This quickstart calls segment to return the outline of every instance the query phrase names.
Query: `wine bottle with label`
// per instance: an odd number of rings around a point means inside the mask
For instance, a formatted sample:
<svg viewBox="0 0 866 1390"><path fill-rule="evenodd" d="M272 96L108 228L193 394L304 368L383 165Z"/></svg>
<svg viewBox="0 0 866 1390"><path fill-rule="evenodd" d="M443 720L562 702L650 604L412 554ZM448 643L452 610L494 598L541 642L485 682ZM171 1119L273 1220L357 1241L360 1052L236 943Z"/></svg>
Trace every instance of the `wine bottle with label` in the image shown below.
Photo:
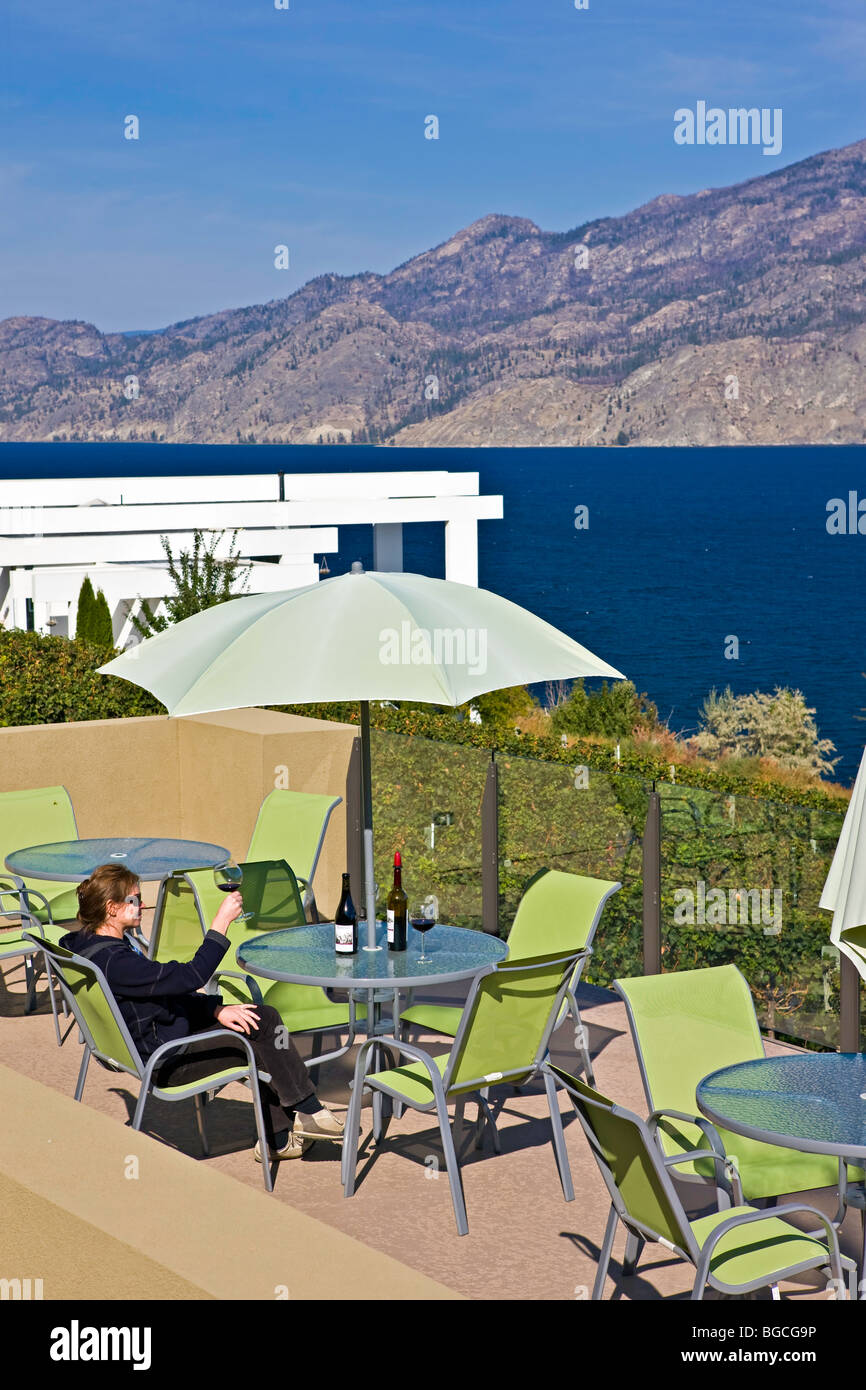
<svg viewBox="0 0 866 1390"><path fill-rule="evenodd" d="M387 939L389 951L405 951L407 947L407 925L408 907L407 896L402 887L402 861L399 851L394 855L394 883L387 900Z"/></svg>
<svg viewBox="0 0 866 1390"><path fill-rule="evenodd" d="M351 897L350 886L350 875L343 872L341 898L335 914L335 947L337 954L355 954L358 949L358 936L357 913Z"/></svg>

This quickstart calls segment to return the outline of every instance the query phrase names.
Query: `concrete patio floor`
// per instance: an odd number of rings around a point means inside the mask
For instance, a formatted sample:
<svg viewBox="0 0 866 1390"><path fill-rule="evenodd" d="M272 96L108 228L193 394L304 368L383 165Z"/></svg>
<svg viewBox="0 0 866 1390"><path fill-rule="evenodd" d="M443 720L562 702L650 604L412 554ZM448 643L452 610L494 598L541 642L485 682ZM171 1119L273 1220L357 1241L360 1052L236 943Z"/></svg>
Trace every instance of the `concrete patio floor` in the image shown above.
<svg viewBox="0 0 866 1390"><path fill-rule="evenodd" d="M481 1153L469 1150L471 1125L467 1123L462 1170L469 1225L469 1236L457 1237L437 1126L428 1117L410 1111L390 1125L383 1147L362 1146L356 1195L347 1201L341 1194L338 1147L318 1141L302 1159L278 1167L272 1201L289 1206L471 1299L571 1300L589 1297L608 1208L607 1192L579 1125L561 1097L576 1198L570 1205L563 1200L553 1156L544 1088L535 1084L519 1093L507 1086L494 1092L503 1153L496 1156L488 1138ZM248 1090L235 1085L222 1092L207 1109L211 1158L201 1159L192 1105L149 1102L145 1130L198 1163L262 1193L262 1170L253 1160L254 1125ZM71 1098L82 1053L75 1034L58 1050L45 991L40 992L35 1013L24 1015L23 969L7 963L0 985L0 1059L5 1067ZM623 1004L607 991L583 986L578 1000L589 1034L598 1088L624 1105L644 1114L643 1094ZM690 1268L657 1245L646 1250L637 1277L619 1277L625 1237L619 1234L604 1297L625 1300L686 1299L691 1286ZM123 1127L130 1119L138 1088L125 1077L91 1064L83 1102ZM347 1105L352 1054L323 1068L318 1091L328 1103ZM573 1029L567 1022L555 1034L552 1058L565 1069L579 1071ZM826 1289L814 1282L784 1285L781 1296L799 1301L826 1297ZM850 1212L843 1233L843 1252L856 1257L860 1242L859 1215ZM832 1192L803 1196L829 1214L835 1209ZM446 1050L448 1041L418 1034L433 1051ZM459 1000L458 988L429 996L443 1002ZM364 1138L370 1139L370 1111L364 1111ZM160 1297L159 1289L140 1288L140 1296ZM300 1050L307 1056L310 1040L298 1039ZM15 1115L5 1114L4 1125L15 1124ZM790 1050L770 1043L769 1051Z"/></svg>

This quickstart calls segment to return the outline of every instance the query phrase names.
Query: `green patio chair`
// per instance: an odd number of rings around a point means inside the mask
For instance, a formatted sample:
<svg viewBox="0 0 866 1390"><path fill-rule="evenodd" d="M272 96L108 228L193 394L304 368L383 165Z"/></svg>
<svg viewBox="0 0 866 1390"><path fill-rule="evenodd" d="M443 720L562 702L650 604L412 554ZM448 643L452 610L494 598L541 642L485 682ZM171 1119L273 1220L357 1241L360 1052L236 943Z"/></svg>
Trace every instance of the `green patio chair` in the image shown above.
<svg viewBox="0 0 866 1390"><path fill-rule="evenodd" d="M582 1022L576 1000L576 993L583 967L591 952L593 941L606 901L622 887L620 882L606 881L544 868L530 880L521 898L508 939L509 956L519 959L551 952L577 950L581 952L567 991L566 1002L556 1026L571 1012L575 1027L575 1039L582 1056L586 1077L594 1084L587 1032ZM401 1012L401 1025L413 1024L447 1036L455 1037L463 1010L457 1007L422 1004L412 1005Z"/></svg>
<svg viewBox="0 0 866 1390"><path fill-rule="evenodd" d="M244 909L255 914L251 919L230 925L227 935L230 942L225 968L220 967L210 987L221 993L227 1003L267 1003L278 1010L290 1034L312 1033L312 1060L319 1058L324 1035L348 1031L353 1039L357 1020L366 1016L365 1008L350 998L347 1004L333 1002L320 986L262 981L239 971L234 964L238 946L266 932L305 925L305 914L298 884L291 867L283 859L242 864ZM192 960L224 898L210 869L176 874L166 881L157 904L148 952L152 960Z"/></svg>
<svg viewBox="0 0 866 1390"><path fill-rule="evenodd" d="M284 860L291 865L303 893L304 907L310 911L312 921L318 921L313 882L331 814L341 802L343 797L278 789L271 792L262 803L251 839L247 855L249 861Z"/></svg>
<svg viewBox="0 0 866 1390"><path fill-rule="evenodd" d="M14 851L35 845L79 839L72 803L66 790L62 785L11 792L0 792L0 872L7 856ZM57 882L26 876L20 881L29 889L34 889L45 901L45 905L33 903L33 916L44 925L73 919L78 914L77 882Z"/></svg>
<svg viewBox="0 0 866 1390"><path fill-rule="evenodd" d="M30 1013L35 1006L36 986L39 974L45 969L56 1037L60 1047L68 1034L61 1036L54 977L43 952L35 948L24 934L26 930L41 940L56 941L58 935L67 931L66 927L59 928L51 922L51 913L46 901L35 889L27 890L19 876L7 875L0 879L0 919L15 919L15 924L11 929L0 932L0 962L15 959L23 961L27 991L24 1013ZM38 911L47 915L48 923L44 926L37 915ZM0 920L0 928L5 924Z"/></svg>
<svg viewBox="0 0 866 1390"><path fill-rule="evenodd" d="M206 1092L215 1092L236 1081L249 1085L252 1093L256 1129L262 1153L266 1152L266 1132L255 1058L250 1044L243 1034L221 1028L215 1028L160 1045L145 1063L138 1051L103 973L89 958L25 933L25 938L48 957L65 1000L81 1033L84 1049L74 1096L75 1101L81 1101L91 1056L108 1070L127 1073L141 1082L131 1128L141 1130L146 1101L150 1095L169 1102L193 1099L197 1126L204 1157L209 1153L204 1118L204 1098ZM200 1081L161 1087L154 1082L154 1072L168 1056L182 1051L191 1043L208 1039L231 1040L242 1047L248 1060L217 1071ZM262 1163L266 1191L272 1191L273 1179L270 1164ZM262 1080L270 1080L268 1073L261 1073ZM96 949L104 943L97 939Z"/></svg>
<svg viewBox="0 0 866 1390"><path fill-rule="evenodd" d="M20 879L15 876L0 878L0 955L0 962L13 959L20 960L24 965L27 990L25 1012L31 1012L35 1002L36 979L40 968L41 954L23 935L24 930L29 930L44 939L43 928L32 912L29 897ZM14 923L1 919L14 919Z"/></svg>
<svg viewBox="0 0 866 1390"><path fill-rule="evenodd" d="M616 980L613 987L624 999L644 1086L649 1114L648 1125L666 1157L679 1162L681 1155L710 1148L731 1162L736 1200L755 1200L839 1184L840 1162L831 1156L803 1153L743 1137L718 1128L696 1112L696 1087L703 1077L719 1068L765 1056L749 985L735 965L730 965ZM713 1179L713 1163L701 1158L679 1173L689 1181ZM844 1212L840 1193L839 1221Z"/></svg>
<svg viewBox="0 0 866 1390"><path fill-rule="evenodd" d="M436 1114L441 1135L458 1233L467 1234L468 1228L455 1141L449 1124L448 1101L456 1102L455 1130L459 1137L466 1099L474 1099L479 1107L475 1147L481 1147L485 1122L491 1126L495 1153L501 1152L493 1114L487 1096L488 1087L502 1083L522 1084L542 1074L551 1116L553 1147L565 1200L572 1201L574 1196L553 1078L542 1071L550 1037L565 998L578 953L572 950L567 954L498 963L474 979L451 1052L435 1058L420 1048L397 1038L371 1038L363 1043L358 1053L343 1145L342 1176L345 1197L353 1196L363 1091L373 1091L373 1130L376 1141L381 1139L381 1096L387 1096L404 1107ZM366 1075L371 1051L384 1046L409 1061Z"/></svg>
<svg viewBox="0 0 866 1390"><path fill-rule="evenodd" d="M840 1254L838 1238L831 1221L813 1206L791 1202L770 1213L739 1204L689 1221L648 1124L549 1062L544 1071L562 1085L571 1099L612 1200L591 1297L601 1300L617 1228L621 1222L628 1234L623 1274L634 1273L646 1242L657 1242L696 1268L691 1300L702 1300L707 1286L725 1294L744 1294L763 1287L774 1287L781 1281L815 1269L833 1277L838 1294L844 1287L842 1271L846 1272L849 1298L856 1296L857 1264ZM802 1231L783 1218L795 1214L807 1214L818 1222L826 1239ZM724 1158L712 1155L720 1184L727 1184Z"/></svg>

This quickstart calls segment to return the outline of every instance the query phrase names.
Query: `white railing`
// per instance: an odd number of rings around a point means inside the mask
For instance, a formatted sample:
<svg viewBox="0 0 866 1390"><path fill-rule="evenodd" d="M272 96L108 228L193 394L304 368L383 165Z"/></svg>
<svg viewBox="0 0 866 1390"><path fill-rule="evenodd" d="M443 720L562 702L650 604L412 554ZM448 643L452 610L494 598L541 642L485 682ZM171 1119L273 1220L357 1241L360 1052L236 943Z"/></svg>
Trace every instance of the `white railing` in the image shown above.
<svg viewBox="0 0 866 1390"><path fill-rule="evenodd" d="M227 556L235 530L241 560L275 556L280 564L255 564L249 592L270 592L319 581L318 558L338 552L338 526L365 523L373 527L375 569L397 571L403 569L403 524L435 521L445 524L445 577L477 585L478 556L477 521L502 518L503 498L479 495L479 473L385 471L372 473L281 474L187 477L0 480L0 623L22 626L31 599L36 627L44 631L59 622L61 630L74 631L74 609L85 574L106 593L117 631L129 633L129 604L167 590L166 565L161 537L168 536L173 553L192 547L194 531L222 532L215 551Z"/></svg>

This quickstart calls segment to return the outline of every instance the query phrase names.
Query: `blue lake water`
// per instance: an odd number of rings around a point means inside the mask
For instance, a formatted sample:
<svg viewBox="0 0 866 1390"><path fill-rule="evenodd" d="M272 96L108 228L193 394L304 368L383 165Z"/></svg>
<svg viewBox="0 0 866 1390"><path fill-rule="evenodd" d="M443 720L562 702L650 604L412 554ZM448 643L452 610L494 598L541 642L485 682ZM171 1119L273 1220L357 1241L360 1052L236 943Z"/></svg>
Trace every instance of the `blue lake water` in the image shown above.
<svg viewBox="0 0 866 1390"><path fill-rule="evenodd" d="M676 731L695 731L702 701L713 686L743 692L785 685L801 689L816 712L818 727L842 756L835 775L845 783L854 779L866 734L866 615L863 608L866 534L828 534L828 501L858 491L866 503L866 447L687 449L376 449L358 446L18 445L0 445L0 507L3 478L436 469L479 470L482 492L504 495L505 518L480 525L480 582L557 625L634 680ZM435 575L445 574L442 525L412 525L404 530L404 567ZM372 528L341 527L339 558L328 557L331 571L338 574L358 558L372 567ZM589 508L588 529L575 529L576 506ZM739 659L724 656L730 636L739 641Z"/></svg>

